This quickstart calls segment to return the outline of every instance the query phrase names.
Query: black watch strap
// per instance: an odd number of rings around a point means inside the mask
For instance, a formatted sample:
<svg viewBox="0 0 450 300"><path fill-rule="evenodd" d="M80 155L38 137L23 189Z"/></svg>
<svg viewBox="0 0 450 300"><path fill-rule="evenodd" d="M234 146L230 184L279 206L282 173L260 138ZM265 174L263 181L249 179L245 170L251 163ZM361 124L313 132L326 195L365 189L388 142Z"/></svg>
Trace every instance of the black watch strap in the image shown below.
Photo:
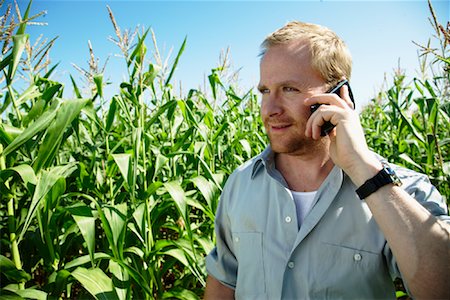
<svg viewBox="0 0 450 300"><path fill-rule="evenodd" d="M380 188L388 184L392 183L398 186L401 186L401 181L396 175L394 171L387 165L383 165L383 169L378 172L375 176L368 180L356 190L356 192L361 200L365 199L370 195L375 192Z"/></svg>

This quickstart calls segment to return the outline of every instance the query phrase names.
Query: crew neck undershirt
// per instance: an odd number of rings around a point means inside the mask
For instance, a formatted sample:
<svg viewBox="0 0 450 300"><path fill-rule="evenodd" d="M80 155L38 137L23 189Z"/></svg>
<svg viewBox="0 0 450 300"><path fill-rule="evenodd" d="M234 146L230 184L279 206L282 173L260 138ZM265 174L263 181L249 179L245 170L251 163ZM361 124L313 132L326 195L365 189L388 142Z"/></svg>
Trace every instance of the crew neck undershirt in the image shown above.
<svg viewBox="0 0 450 300"><path fill-rule="evenodd" d="M311 210L314 199L317 193L317 191L309 192L300 192L292 191L291 189L291 191L294 201L296 208L297 217L298 223L298 228L300 228L306 216L309 212Z"/></svg>

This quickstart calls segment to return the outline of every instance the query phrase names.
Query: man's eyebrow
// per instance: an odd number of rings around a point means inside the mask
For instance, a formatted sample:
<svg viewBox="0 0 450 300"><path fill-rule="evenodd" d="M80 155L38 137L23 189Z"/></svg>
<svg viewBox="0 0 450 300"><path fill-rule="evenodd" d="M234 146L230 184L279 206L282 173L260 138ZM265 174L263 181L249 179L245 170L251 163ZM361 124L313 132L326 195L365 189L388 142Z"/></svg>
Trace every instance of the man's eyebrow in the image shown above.
<svg viewBox="0 0 450 300"><path fill-rule="evenodd" d="M302 88L306 88L307 86L303 83L296 81L290 80L286 80L288 81L283 81L279 83L279 85L284 86L293 86L291 85Z"/></svg>
<svg viewBox="0 0 450 300"><path fill-rule="evenodd" d="M266 88L267 87L263 84L259 83L257 86L257 90L260 91Z"/></svg>

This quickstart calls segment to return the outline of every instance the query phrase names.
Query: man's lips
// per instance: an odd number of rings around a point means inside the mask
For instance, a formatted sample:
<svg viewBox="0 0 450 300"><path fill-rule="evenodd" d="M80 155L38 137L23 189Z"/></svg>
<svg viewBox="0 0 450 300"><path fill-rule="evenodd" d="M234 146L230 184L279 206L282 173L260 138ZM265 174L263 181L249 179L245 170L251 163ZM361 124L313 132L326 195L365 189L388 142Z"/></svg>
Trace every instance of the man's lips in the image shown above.
<svg viewBox="0 0 450 300"><path fill-rule="evenodd" d="M277 130L281 130L287 128L291 126L291 124L269 124L269 127L272 129Z"/></svg>

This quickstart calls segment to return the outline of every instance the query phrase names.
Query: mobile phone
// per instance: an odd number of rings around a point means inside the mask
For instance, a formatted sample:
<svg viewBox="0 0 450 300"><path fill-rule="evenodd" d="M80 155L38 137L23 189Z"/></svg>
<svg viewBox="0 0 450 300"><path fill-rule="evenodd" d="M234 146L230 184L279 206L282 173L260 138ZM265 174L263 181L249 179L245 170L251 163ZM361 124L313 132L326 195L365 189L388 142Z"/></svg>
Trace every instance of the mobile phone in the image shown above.
<svg viewBox="0 0 450 300"><path fill-rule="evenodd" d="M355 108L355 103L354 99L353 94L348 81L347 80L343 80L339 82L338 83L338 84L326 92L327 93L334 93L341 97L340 92L340 90L343 85L347 85L349 93L350 98L353 103L353 107ZM321 136L325 136L329 134L329 132L336 126L331 123L331 122L327 121L322 125L321 130ZM319 106L323 104L319 103L315 104L310 107L311 113L315 112L319 107Z"/></svg>

